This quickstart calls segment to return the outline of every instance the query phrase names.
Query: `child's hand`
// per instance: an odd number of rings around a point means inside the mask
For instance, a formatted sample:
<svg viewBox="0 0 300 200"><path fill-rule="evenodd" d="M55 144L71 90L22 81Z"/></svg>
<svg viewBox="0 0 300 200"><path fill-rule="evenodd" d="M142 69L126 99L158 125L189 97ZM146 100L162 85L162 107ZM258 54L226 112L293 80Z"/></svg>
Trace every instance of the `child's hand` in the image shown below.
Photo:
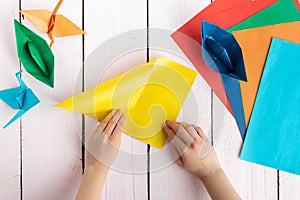
<svg viewBox="0 0 300 200"><path fill-rule="evenodd" d="M172 121L167 121L163 128L164 130L172 141L171 143L174 145L180 156L177 160L177 164L189 172L202 179L216 172L221 169L217 156L213 149L205 158L200 158L200 153L203 146L206 141L207 143L206 137L200 128L194 125L187 124L183 122L184 123L179 123Z"/></svg>
<svg viewBox="0 0 300 200"><path fill-rule="evenodd" d="M108 170L115 159L118 153L121 141L122 129L124 125L126 120L125 116L121 110L112 110L106 117L103 121L99 123L99 124L92 134L89 136L87 144L87 161L86 167L96 170L108 171Z"/></svg>
<svg viewBox="0 0 300 200"><path fill-rule="evenodd" d="M97 127L91 135L87 135L86 153L87 157L85 171L75 200L96 199L100 199L102 191L108 171L111 165L115 159L119 150L120 145L121 141L122 129L125 123L126 119L122 111L118 110L119 111L113 110L106 117Z"/></svg>

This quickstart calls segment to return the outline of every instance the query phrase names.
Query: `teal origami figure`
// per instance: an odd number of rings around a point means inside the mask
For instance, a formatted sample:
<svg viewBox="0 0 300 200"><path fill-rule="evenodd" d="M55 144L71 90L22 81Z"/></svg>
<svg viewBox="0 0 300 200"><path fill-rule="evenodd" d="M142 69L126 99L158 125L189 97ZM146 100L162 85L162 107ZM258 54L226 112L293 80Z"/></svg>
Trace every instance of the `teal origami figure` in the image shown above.
<svg viewBox="0 0 300 200"><path fill-rule="evenodd" d="M246 129L246 125L244 116L244 112L242 100L239 80L243 81L247 81L247 79L242 52L242 51L238 43L232 34L214 24L204 21L202 23L202 56L207 65L214 71L220 74L226 93L241 135L244 140Z"/></svg>
<svg viewBox="0 0 300 200"><path fill-rule="evenodd" d="M13 88L5 90L0 91L0 99L1 99L9 106L13 109L17 109L19 110L17 113L3 128L5 128L19 118L29 110L40 102L40 101L32 91L32 90L28 88L20 77L21 72L23 71L18 71L20 72L16 73L16 77L20 85L20 87Z"/></svg>

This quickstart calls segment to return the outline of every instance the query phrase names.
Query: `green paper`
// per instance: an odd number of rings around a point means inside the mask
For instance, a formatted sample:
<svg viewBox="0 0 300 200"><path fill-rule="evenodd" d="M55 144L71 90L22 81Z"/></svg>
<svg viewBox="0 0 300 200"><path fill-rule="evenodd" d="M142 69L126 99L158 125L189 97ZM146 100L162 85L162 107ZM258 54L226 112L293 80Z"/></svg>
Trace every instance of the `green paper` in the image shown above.
<svg viewBox="0 0 300 200"><path fill-rule="evenodd" d="M296 21L300 20L300 13L296 5L295 6L295 1L291 0L279 0L279 2L274 4L249 18L238 24L227 30L230 32L234 32L233 31L245 29L252 28L269 25L277 24Z"/></svg>
<svg viewBox="0 0 300 200"><path fill-rule="evenodd" d="M45 40L23 25L16 20L14 20L18 56L26 71L38 80L49 86L53 88L54 86L54 56L50 48Z"/></svg>

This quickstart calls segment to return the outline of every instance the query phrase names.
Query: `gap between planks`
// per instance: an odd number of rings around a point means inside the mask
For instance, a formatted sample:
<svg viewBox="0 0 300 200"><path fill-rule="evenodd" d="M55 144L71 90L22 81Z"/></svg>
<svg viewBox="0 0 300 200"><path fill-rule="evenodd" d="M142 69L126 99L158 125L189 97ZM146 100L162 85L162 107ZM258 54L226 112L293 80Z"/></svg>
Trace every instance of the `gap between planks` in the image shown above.
<svg viewBox="0 0 300 200"><path fill-rule="evenodd" d="M20 200L23 200L23 173L22 175L23 171L23 142L22 125L22 117L20 117L20 134L19 138L20 142L19 145L20 149L19 153L20 151L20 169L19 167L20 173ZM21 0L19 0L19 10L22 10L22 4ZM21 24L22 20L22 16L20 12L19 13L19 21ZM21 71L22 67L20 60L19 62L19 67ZM22 75L20 75L21 77L22 79Z"/></svg>
<svg viewBox="0 0 300 200"><path fill-rule="evenodd" d="M151 148L149 144L147 144L147 199L149 200L151 199L150 192L151 194L151 190L150 183L151 185L150 178L150 154ZM150 49L149 30L150 23L149 8L149 0L146 0L147 12L146 11L147 17L147 23L146 21L147 29L147 44L146 61L149 62L150 60Z"/></svg>
<svg viewBox="0 0 300 200"><path fill-rule="evenodd" d="M81 147L82 161L82 174L84 173L85 165L85 138L85 117L82 113L82 130L81 137L82 143ZM85 36L83 33L82 38L82 90L81 88L82 92L85 90L85 77L84 79L85 73L85 40ZM84 21L85 15L85 5L84 0L82 0L82 29L84 32L85 28L85 19Z"/></svg>

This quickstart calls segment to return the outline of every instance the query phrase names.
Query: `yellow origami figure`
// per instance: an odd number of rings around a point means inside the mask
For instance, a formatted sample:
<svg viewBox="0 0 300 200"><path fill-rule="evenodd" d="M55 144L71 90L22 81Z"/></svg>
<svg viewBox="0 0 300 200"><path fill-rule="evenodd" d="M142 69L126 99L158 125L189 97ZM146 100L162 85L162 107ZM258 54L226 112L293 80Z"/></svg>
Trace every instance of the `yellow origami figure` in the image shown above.
<svg viewBox="0 0 300 200"><path fill-rule="evenodd" d="M163 148L168 136L162 130L162 124L167 120L176 120L176 119L198 73L166 58L158 58L148 63L133 69L128 72L114 78L84 92L76 96L70 98L56 105L57 106L71 111L78 112L100 121L113 109L121 109L127 117L127 121L124 128L123 132L135 138L160 149Z"/></svg>
<svg viewBox="0 0 300 200"><path fill-rule="evenodd" d="M74 35L78 35L85 34L85 32L65 17L63 15L57 14L56 13L60 7L63 1L64 0L60 0L53 11L54 12L51 12L47 10L26 10L20 11L30 22L42 32L47 34L51 41L50 43L50 47L52 46L54 42L53 35L57 37L61 37Z"/></svg>

